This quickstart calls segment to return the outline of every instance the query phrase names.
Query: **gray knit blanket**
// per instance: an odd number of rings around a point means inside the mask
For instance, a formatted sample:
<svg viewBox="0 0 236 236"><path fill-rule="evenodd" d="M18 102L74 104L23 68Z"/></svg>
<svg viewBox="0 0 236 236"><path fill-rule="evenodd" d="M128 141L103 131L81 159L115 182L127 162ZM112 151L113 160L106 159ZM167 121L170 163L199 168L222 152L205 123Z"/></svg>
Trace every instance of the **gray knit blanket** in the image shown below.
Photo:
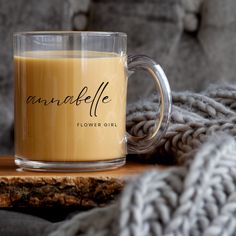
<svg viewBox="0 0 236 236"><path fill-rule="evenodd" d="M160 236L230 236L236 235L236 143L235 139L236 131L236 86L223 86L210 89L198 94L189 92L181 93L173 93L173 110L169 127L166 133L160 142L155 144L152 151L148 157L163 162L167 157L176 165L162 170L151 170L139 176L127 185L117 202L103 208L98 208L77 214L66 221L54 224L40 222L39 226L28 234L26 230L24 235L75 236ZM157 107L158 99L155 95L146 100L138 102L129 107L127 115L127 128L133 135L142 135L152 131L154 120L158 111ZM12 217L5 212L5 223ZM0 225L0 236L4 219Z"/></svg>

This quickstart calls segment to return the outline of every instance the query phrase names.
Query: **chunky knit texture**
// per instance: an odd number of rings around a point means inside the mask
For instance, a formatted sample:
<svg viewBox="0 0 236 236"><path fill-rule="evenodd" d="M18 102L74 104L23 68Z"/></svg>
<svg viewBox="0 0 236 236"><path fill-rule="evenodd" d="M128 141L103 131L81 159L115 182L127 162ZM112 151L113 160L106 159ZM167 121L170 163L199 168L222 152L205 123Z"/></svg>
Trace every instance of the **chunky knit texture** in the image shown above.
<svg viewBox="0 0 236 236"><path fill-rule="evenodd" d="M160 142L154 145L152 158L159 157L158 153L166 154L162 156L172 155L180 165L162 170L152 170L145 173L127 185L118 201L110 206L81 213L61 224L50 236L71 236L80 235L87 236L91 235L102 236L178 236L230 236L236 235L236 143L234 137L236 133L236 87L227 86L208 90L204 94L183 93L173 93L173 111L169 128L166 134ZM156 114L157 101L156 96L152 96L148 101L138 103L128 109L128 128L132 134L139 135L151 132Z"/></svg>
<svg viewBox="0 0 236 236"><path fill-rule="evenodd" d="M197 151L201 144L205 142L209 136L210 136L214 133L222 131L236 137L236 87L232 86L223 86L219 87L211 88L203 93L203 94L188 92L173 93L173 109L169 128L167 132L160 142L153 145L153 152L157 157L157 154L163 154L164 158L169 154L174 158L174 160L181 164L185 161L188 156L192 156ZM129 107L127 117L127 129L134 135L142 135L151 132L156 117L157 109L156 109L158 101L157 96L153 95L149 99L139 103L134 106Z"/></svg>

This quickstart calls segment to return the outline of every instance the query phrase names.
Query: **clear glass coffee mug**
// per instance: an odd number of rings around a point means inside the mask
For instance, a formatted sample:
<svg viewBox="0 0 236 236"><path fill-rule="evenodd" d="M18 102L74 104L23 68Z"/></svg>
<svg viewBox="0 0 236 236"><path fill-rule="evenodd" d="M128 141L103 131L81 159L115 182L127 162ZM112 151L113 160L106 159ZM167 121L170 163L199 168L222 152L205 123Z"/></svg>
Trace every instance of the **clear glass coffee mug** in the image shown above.
<svg viewBox="0 0 236 236"><path fill-rule="evenodd" d="M167 79L161 67L148 57L139 55L127 57L126 53L127 43L127 34L118 32L23 32L14 34L15 99L15 163L20 167L26 170L45 171L93 171L117 168L125 164L125 158L127 151L133 153L144 153L152 147L153 143L158 141L165 132L171 111L171 93ZM156 84L156 88L160 95L160 111L152 134L142 137L134 137L126 133L125 127L126 117L127 72L141 69L148 71Z"/></svg>

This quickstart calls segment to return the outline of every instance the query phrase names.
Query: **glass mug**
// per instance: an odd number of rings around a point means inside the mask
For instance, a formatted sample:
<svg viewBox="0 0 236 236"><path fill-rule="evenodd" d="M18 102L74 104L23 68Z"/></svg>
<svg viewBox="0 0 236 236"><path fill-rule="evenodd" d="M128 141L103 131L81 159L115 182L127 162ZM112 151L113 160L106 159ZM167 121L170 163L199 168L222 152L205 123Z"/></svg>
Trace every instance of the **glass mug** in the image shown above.
<svg viewBox="0 0 236 236"><path fill-rule="evenodd" d="M15 101L15 164L26 170L49 171L93 171L117 168L125 164L127 150L131 153L144 153L152 147L153 143L158 141L166 130L171 110L171 93L167 79L161 67L148 57L140 55L127 57L126 53L127 43L127 34L118 32L60 32L23 32L14 34ZM160 111L152 134L141 137L135 137L127 134L125 129L126 117L126 100L128 71L134 72L139 69L147 70L155 82L156 88L160 95Z"/></svg>

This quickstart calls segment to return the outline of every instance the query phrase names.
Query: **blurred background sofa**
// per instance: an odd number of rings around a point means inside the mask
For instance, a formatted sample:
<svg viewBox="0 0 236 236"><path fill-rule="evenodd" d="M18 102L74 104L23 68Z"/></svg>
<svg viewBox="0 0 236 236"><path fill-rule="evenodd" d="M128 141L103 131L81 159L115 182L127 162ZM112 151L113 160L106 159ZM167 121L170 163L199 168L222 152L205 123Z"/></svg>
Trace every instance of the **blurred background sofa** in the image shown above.
<svg viewBox="0 0 236 236"><path fill-rule="evenodd" d="M154 59L163 66L171 85L172 90L178 91L185 90L201 91L210 84L226 82L234 83L236 70L236 0L230 0L118 0L43 0L0 0L0 154L13 154L13 109L13 90L12 37L13 33L18 31L45 30L75 30L120 31L128 33L128 54L146 54ZM129 101L132 102L139 98L140 94L147 96L152 92L152 84L150 80L133 76L129 81Z"/></svg>

